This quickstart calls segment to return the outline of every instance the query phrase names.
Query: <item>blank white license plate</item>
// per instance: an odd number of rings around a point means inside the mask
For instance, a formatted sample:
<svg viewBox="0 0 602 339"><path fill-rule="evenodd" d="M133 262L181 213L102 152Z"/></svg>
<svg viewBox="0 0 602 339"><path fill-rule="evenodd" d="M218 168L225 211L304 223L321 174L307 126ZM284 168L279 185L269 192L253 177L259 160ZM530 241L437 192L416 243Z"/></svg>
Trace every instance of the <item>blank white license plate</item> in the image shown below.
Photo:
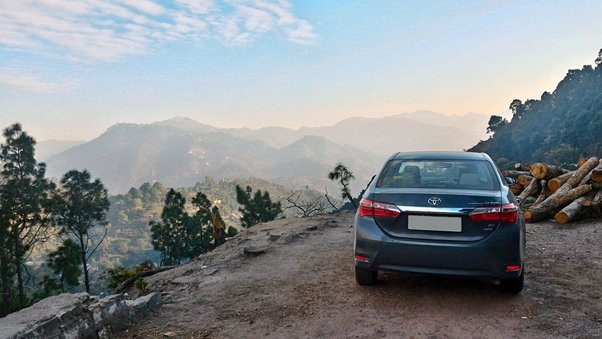
<svg viewBox="0 0 602 339"><path fill-rule="evenodd" d="M429 216L408 215L408 229L411 230L436 231L451 232L462 232L462 219L458 217L451 217Z"/></svg>

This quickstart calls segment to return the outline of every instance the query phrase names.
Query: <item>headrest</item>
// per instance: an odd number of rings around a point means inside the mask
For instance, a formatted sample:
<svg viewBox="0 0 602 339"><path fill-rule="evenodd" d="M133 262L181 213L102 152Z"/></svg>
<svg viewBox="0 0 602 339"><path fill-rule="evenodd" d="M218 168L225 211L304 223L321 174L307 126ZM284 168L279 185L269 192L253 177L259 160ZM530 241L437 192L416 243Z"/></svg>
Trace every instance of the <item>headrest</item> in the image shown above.
<svg viewBox="0 0 602 339"><path fill-rule="evenodd" d="M478 175L474 173L465 173L461 175L459 180L459 184L463 186L478 186L480 183L480 179Z"/></svg>

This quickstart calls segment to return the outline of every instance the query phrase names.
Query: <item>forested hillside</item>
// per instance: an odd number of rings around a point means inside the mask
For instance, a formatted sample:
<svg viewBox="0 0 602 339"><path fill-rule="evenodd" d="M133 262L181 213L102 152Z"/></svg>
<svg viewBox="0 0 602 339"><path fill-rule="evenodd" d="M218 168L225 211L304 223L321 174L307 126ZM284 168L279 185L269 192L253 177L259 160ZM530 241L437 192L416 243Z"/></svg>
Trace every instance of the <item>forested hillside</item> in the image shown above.
<svg viewBox="0 0 602 339"><path fill-rule="evenodd" d="M154 251L150 242L149 221L159 219L167 193L170 188L156 181L154 184L146 183L137 188L131 188L128 193L110 197L110 208L107 215L108 227L108 234L94 258L98 266L132 265L148 259L157 261L158 252ZM284 208L290 204L283 200L295 191L265 180L252 178L228 180L206 177L203 182L198 183L194 186L178 189L186 199L188 207L192 210L191 199L198 192L204 192L212 202L218 201L221 215L228 226L239 226L239 205L236 200L236 193L235 188L237 184L243 187L247 186L264 191L268 191L274 200L281 201ZM323 193L311 190L297 191L305 199L313 199L321 197ZM295 217L298 211L294 209L285 209L283 214L287 217ZM340 204L340 199L330 197L335 204ZM339 192L331 192L337 196Z"/></svg>
<svg viewBox="0 0 602 339"><path fill-rule="evenodd" d="M587 65L580 69L569 70L567 74L552 93L544 92L539 100L530 99L523 102L516 99L509 105L513 115L510 122L499 116L491 116L488 129L491 134L489 139L478 143L470 151L486 152L495 159L508 159L512 161L530 162L543 161L556 164L573 163L581 156L602 155L602 50L600 50L594 66Z"/></svg>

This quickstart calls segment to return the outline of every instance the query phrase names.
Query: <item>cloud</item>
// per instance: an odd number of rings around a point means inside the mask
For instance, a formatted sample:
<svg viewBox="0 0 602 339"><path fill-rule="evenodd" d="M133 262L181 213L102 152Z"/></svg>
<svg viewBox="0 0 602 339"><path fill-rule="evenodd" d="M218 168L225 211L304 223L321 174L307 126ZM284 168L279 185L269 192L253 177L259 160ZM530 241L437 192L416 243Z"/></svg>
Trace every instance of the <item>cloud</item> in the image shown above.
<svg viewBox="0 0 602 339"><path fill-rule="evenodd" d="M54 93L63 91L72 88L74 84L70 82L65 82L55 83L44 80L36 75L25 73L15 70L6 69L2 70L0 68L0 86L13 90L20 91L40 93Z"/></svg>
<svg viewBox="0 0 602 339"><path fill-rule="evenodd" d="M196 42L208 39L218 40L227 45L238 45L248 43L267 33L275 33L296 44L310 44L316 41L316 36L310 23L295 16L291 3L283 0L173 0L169 1L149 0L131 0L125 1L109 0L0 0L0 47L56 55L74 60L87 61L112 61L130 55L148 52L170 42Z"/></svg>

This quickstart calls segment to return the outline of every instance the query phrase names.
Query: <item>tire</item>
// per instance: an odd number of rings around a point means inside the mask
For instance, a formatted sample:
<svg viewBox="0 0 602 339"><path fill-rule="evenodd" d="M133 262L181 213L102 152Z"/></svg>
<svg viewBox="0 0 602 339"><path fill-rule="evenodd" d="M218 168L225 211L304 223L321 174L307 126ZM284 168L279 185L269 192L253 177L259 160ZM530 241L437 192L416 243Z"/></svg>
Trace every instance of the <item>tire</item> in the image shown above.
<svg viewBox="0 0 602 339"><path fill-rule="evenodd" d="M501 280L501 284L500 286L502 290L503 291L509 293L516 294L520 293L523 289L524 285L524 267L522 272L521 272L520 276L516 278L506 279Z"/></svg>
<svg viewBox="0 0 602 339"><path fill-rule="evenodd" d="M377 281L378 273L378 271L375 271L362 268L356 266L355 269L355 273L356 281L359 285L366 286L374 285Z"/></svg>

